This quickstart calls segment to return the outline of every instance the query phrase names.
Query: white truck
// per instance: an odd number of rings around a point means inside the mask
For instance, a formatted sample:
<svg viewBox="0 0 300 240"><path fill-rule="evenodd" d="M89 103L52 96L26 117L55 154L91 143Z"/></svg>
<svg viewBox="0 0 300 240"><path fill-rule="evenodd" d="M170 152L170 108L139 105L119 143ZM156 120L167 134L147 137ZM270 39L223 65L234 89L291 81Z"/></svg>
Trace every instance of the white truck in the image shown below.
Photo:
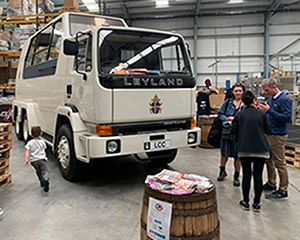
<svg viewBox="0 0 300 240"><path fill-rule="evenodd" d="M40 125L43 132L43 138L57 155L61 172L64 178L70 181L78 180L86 163L94 159L108 160L112 157L134 154L138 159L148 159L157 164L168 164L175 159L178 148L197 146L200 140L200 129L195 126L195 81L185 43L182 37L175 33L128 27L123 19L110 17L77 13L63 13L29 38L22 50L16 78L16 95L13 105L13 116L16 134L19 140L27 140L32 126Z"/></svg>

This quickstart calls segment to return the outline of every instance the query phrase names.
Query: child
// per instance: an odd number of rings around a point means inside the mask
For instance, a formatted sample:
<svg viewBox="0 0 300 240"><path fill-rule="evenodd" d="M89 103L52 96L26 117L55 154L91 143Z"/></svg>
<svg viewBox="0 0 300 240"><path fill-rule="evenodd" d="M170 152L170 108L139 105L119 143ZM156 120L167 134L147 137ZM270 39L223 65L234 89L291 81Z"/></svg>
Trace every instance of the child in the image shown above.
<svg viewBox="0 0 300 240"><path fill-rule="evenodd" d="M232 125L232 131L236 136L236 146L240 160L241 160L243 172L243 181L242 185L243 195L243 199L239 203L244 210L249 210L249 194L251 183L251 179L252 173L254 178L254 189L255 195L253 203L253 211L259 212L261 207L260 203L263 186L262 183L262 176L264 164L266 160L269 156L270 146L265 135L271 133L271 124L267 118L265 113L258 109L258 103L254 94L250 91L246 91L243 95L242 100L246 107L243 111L239 112L234 119Z"/></svg>
<svg viewBox="0 0 300 240"><path fill-rule="evenodd" d="M30 155L30 162L31 164L35 169L40 182L42 188L44 188L44 191L47 192L49 191L49 180L47 168L46 163L47 159L45 150L46 148L46 143L40 138L42 134L41 128L37 126L31 128L31 135L33 139L28 142L25 147L25 164L27 167L29 162L28 159Z"/></svg>

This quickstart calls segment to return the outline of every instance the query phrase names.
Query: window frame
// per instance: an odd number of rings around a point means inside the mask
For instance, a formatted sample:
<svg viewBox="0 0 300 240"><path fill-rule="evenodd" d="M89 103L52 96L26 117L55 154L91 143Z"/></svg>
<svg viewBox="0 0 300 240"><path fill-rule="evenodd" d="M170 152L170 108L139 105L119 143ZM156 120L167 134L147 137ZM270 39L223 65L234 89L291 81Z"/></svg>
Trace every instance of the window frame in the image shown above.
<svg viewBox="0 0 300 240"><path fill-rule="evenodd" d="M179 38L183 44L180 44L181 51L182 49L183 56L186 60L189 66L190 73L187 75L178 76L171 74L167 74L162 76L158 75L157 76L145 75L141 76L137 75L116 75L105 73L101 71L100 56L100 41L99 37L100 31L104 30L108 30L115 31L113 30L122 31L137 31L135 30L119 28L115 28L101 27L97 32L96 46L97 48L96 55L97 53L97 61L94 65L97 67L98 79L100 85L108 89L138 89L163 88L167 89L186 88L193 89L196 85L196 80L193 74L192 66L191 64L189 55L185 46L183 37L177 34L146 31L141 30L138 32L164 34L164 35L180 37ZM184 81L182 85L157 86L148 84L147 86L143 85L132 85L134 84L126 85L124 82L128 80L130 81L134 79L140 78L141 77L145 77L153 79L154 81L158 81L162 79L166 80L170 78L173 80L179 79ZM162 58L160 55L160 64L162 64ZM161 52L158 53L161 54Z"/></svg>
<svg viewBox="0 0 300 240"><path fill-rule="evenodd" d="M82 34L84 35L79 36L79 38L84 38L82 39L78 39L78 43L80 48L80 42L86 40L87 40L87 44L88 43L85 48L85 61L84 70L80 70L79 67L79 65L77 66L78 56L75 56L74 61L73 69L76 70L76 66L77 67L77 71L87 73L89 73L93 71L93 59L92 55L93 53L92 49L93 43L93 37L91 33L90 32L86 33ZM91 68L88 72L86 69L87 61L86 61L88 54L87 54L89 49L90 48L91 66ZM79 48L78 51L79 53Z"/></svg>
<svg viewBox="0 0 300 240"><path fill-rule="evenodd" d="M53 59L49 60L49 58L52 46L53 36L56 24L60 22L62 23L62 18L61 18L42 29L31 39L29 44L24 62L23 69L23 79L26 80L24 79L36 78L46 76L55 75L56 71L57 63L59 56L55 59ZM38 45L38 41L37 40L40 35L41 34L46 30L49 28L52 28L50 37L49 46L46 47L37 52L36 51ZM35 56L39 53L46 50L47 50L46 61L40 63L36 65L33 65ZM32 55L31 64L30 66L26 66L27 62L29 56L33 41L35 41L35 44L34 49Z"/></svg>

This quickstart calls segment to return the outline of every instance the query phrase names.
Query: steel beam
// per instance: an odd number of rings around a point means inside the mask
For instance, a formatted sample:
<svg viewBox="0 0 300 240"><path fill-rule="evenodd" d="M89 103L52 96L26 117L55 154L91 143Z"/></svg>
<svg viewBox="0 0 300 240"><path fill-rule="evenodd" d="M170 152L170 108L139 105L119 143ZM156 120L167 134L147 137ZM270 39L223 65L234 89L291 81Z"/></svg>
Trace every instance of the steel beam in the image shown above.
<svg viewBox="0 0 300 240"><path fill-rule="evenodd" d="M194 52L194 75L196 79L195 79L197 83L198 67L198 18L196 15L194 18L194 50L193 48Z"/></svg>
<svg viewBox="0 0 300 240"><path fill-rule="evenodd" d="M127 6L127 2L126 4L125 0L119 0L119 3L121 7L125 18L128 19L130 16Z"/></svg>
<svg viewBox="0 0 300 240"><path fill-rule="evenodd" d="M270 13L265 13L264 16L264 68L265 78L268 78L270 73L270 66L269 68L270 60Z"/></svg>

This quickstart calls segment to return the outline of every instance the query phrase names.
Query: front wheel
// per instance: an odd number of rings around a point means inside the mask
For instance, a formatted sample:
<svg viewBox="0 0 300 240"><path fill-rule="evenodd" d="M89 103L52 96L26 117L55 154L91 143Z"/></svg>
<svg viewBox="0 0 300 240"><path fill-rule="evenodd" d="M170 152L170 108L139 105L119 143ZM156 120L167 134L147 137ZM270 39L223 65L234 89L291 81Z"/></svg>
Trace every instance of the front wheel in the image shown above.
<svg viewBox="0 0 300 240"><path fill-rule="evenodd" d="M73 135L71 130L69 126L66 124L61 126L58 132L57 150L57 154L59 162L60 172L61 170L62 175L66 180L74 182L75 181L79 180L82 176L84 165L84 163L80 162L76 157L74 149Z"/></svg>
<svg viewBox="0 0 300 240"><path fill-rule="evenodd" d="M173 150L168 150L153 152L148 152L147 154L152 163L158 166L164 166L172 162L176 157L177 153L177 149L171 149Z"/></svg>

